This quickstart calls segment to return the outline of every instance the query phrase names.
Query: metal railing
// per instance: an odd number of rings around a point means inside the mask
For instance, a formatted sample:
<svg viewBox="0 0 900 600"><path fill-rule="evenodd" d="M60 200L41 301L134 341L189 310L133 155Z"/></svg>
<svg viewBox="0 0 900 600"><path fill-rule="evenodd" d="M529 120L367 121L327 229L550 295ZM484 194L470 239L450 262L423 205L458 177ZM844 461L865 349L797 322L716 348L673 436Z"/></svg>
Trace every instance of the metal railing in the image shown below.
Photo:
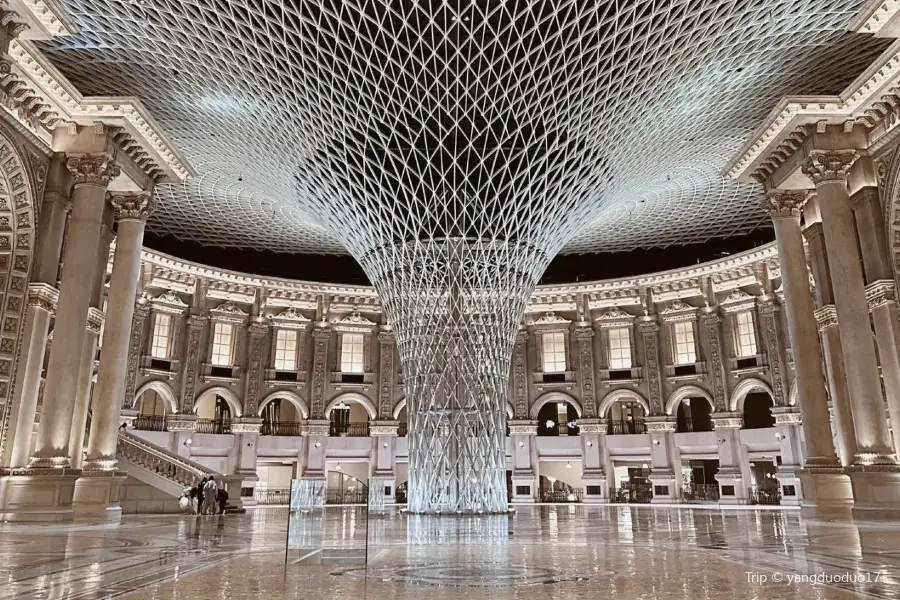
<svg viewBox="0 0 900 600"><path fill-rule="evenodd" d="M780 505L782 497L780 487L776 485L767 485L763 486L751 486L749 489L749 500L750 504L759 505Z"/></svg>
<svg viewBox="0 0 900 600"><path fill-rule="evenodd" d="M567 490L541 490L541 501L547 503L575 503L582 502L583 498L583 490L580 488L571 488Z"/></svg>
<svg viewBox="0 0 900 600"><path fill-rule="evenodd" d="M652 499L652 485L647 481L646 483L631 483L623 484L611 494L610 499L611 503L650 503Z"/></svg>
<svg viewBox="0 0 900 600"><path fill-rule="evenodd" d="M263 421L261 429L261 435L292 436L301 436L301 422L285 422L277 421L271 422Z"/></svg>
<svg viewBox="0 0 900 600"><path fill-rule="evenodd" d="M647 432L646 427L646 423L641 419L639 420L612 420L608 422L607 433L610 435L635 434L644 434Z"/></svg>
<svg viewBox="0 0 900 600"><path fill-rule="evenodd" d="M254 494L257 505L265 506L282 505L289 505L290 501L290 489L256 489Z"/></svg>
<svg viewBox="0 0 900 600"><path fill-rule="evenodd" d="M682 490L684 501L718 501L720 497L719 485L715 483L711 484L699 484L695 483L684 486Z"/></svg>
<svg viewBox="0 0 900 600"><path fill-rule="evenodd" d="M196 419L194 433L213 434L231 434L231 420L202 419Z"/></svg>
<svg viewBox="0 0 900 600"><path fill-rule="evenodd" d="M330 423L329 434L332 437L369 437L369 422L364 422L362 423Z"/></svg>
<svg viewBox="0 0 900 600"><path fill-rule="evenodd" d="M167 420L165 415L138 415L133 422L133 429L145 431L167 431Z"/></svg>
<svg viewBox="0 0 900 600"><path fill-rule="evenodd" d="M332 491L326 490L326 498L325 500L327 505L358 504L366 504L368 501L368 489L364 488L355 490L334 490Z"/></svg>

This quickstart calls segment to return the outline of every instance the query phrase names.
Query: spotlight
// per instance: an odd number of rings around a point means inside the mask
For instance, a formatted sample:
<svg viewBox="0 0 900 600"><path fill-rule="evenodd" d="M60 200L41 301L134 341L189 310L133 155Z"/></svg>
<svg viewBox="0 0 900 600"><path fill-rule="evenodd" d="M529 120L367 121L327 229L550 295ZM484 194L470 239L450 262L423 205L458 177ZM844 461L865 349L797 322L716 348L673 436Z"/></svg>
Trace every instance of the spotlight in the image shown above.
<svg viewBox="0 0 900 600"><path fill-rule="evenodd" d="M188 439L184 441L184 445L189 447L193 444L192 439L188 438L190 439Z"/></svg>
<svg viewBox="0 0 900 600"><path fill-rule="evenodd" d="M572 467L571 463L569 462L567 462L566 467L567 469L571 469Z"/></svg>
<svg viewBox="0 0 900 600"><path fill-rule="evenodd" d="M336 467L337 472L342 470L341 464L339 462Z"/></svg>
<svg viewBox="0 0 900 600"><path fill-rule="evenodd" d="M319 448L321 447L321 443L320 442L316 442L314 445L315 448Z"/></svg>

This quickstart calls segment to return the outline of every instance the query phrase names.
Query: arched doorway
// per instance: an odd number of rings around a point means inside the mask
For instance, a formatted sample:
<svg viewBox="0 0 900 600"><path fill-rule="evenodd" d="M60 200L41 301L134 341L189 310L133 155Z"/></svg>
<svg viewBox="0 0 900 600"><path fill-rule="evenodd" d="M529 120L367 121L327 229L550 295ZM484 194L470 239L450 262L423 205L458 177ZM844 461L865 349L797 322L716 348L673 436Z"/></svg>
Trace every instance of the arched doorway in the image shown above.
<svg viewBox="0 0 900 600"><path fill-rule="evenodd" d="M626 389L619 389L611 392L601 401L598 413L599 418L607 418L607 433L611 435L624 434L642 434L646 433L645 419L649 411L649 406L646 400L636 392Z"/></svg>
<svg viewBox="0 0 900 600"><path fill-rule="evenodd" d="M775 419L771 409L775 406L772 392L768 385L761 380L754 378L747 378L736 385L731 398L730 407L733 412L743 412L743 429L769 428L775 426Z"/></svg>
<svg viewBox="0 0 900 600"><path fill-rule="evenodd" d="M233 416L240 416L240 406L232 392L223 388L214 388L204 392L195 405L195 410L197 417L195 428L195 433L222 434L230 434Z"/></svg>
<svg viewBox="0 0 900 600"><path fill-rule="evenodd" d="M353 393L347 393L334 398L325 409L325 415L330 421L329 435L333 437L367 437L369 433L369 419L375 419L377 414L374 405L370 400L361 394Z"/></svg>
<svg viewBox="0 0 900 600"><path fill-rule="evenodd" d="M285 391L278 391L268 395L259 405L259 415L262 419L261 435L300 436L301 432L302 420L308 416L308 411L305 403L296 393Z"/></svg>
<svg viewBox="0 0 900 600"><path fill-rule="evenodd" d="M536 400L530 409L530 417L538 421L537 436L559 436L578 435L577 419L582 415L581 405L571 396L562 392L548 392Z"/></svg>
<svg viewBox="0 0 900 600"><path fill-rule="evenodd" d="M174 394L169 386L162 382L150 382L139 389L135 396L134 407L138 410L138 414L133 423L133 429L148 431L167 431L167 417L172 412L175 400Z"/></svg>

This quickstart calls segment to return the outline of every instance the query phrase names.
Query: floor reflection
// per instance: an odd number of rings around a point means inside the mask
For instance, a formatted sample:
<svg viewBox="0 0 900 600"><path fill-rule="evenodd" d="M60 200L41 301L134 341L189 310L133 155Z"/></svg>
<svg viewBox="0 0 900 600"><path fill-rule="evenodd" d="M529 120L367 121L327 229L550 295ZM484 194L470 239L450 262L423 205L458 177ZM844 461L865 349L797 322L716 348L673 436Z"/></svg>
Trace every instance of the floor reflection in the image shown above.
<svg viewBox="0 0 900 600"><path fill-rule="evenodd" d="M248 515L204 517L172 516L127 518L119 525L0 526L0 598L227 598L415 598L578 598L596 596L615 598L760 599L899 598L900 594L900 524L827 523L803 520L796 511L734 511L572 506L521 508L510 516L442 518L401 515L395 512L369 517L359 508L329 508L314 522L303 524L321 532L308 537L334 548L364 548L367 564L285 565L285 546L289 539L287 509L260 510Z"/></svg>

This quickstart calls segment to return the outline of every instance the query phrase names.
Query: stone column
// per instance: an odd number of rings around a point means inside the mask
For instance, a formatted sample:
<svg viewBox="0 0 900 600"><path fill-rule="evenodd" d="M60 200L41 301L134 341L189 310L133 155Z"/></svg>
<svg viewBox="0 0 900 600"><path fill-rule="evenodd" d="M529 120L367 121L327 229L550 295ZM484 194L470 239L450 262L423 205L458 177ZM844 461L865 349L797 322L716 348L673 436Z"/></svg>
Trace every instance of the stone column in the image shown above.
<svg viewBox="0 0 900 600"><path fill-rule="evenodd" d="M115 236L111 225L104 224L101 229L101 242L97 255L97 263L93 280L87 328L81 353L81 366L77 383L75 388L73 417L69 440L69 453L73 468L81 468L82 464L85 438L92 393L94 387L94 367L105 315L102 311L105 281L111 243ZM106 217L112 217L110 212Z"/></svg>
<svg viewBox="0 0 900 600"><path fill-rule="evenodd" d="M593 341L594 333L589 323L578 325L575 330L575 335L578 343L579 369L578 375L581 381L583 417L589 419L596 418L596 401L594 385L594 364Z"/></svg>
<svg viewBox="0 0 900 600"><path fill-rule="evenodd" d="M742 417L740 413L722 412L711 415L718 447L719 467L716 479L719 484L720 498L720 505L738 505L749 504L749 493L750 471L748 454L740 439L740 431L742 424Z"/></svg>
<svg viewBox="0 0 900 600"><path fill-rule="evenodd" d="M245 406L244 415L249 418L257 418L259 397L260 381L264 373L266 357L268 353L264 352L265 342L270 328L260 318L251 322L248 328L249 336L248 367L245 392Z"/></svg>
<svg viewBox="0 0 900 600"><path fill-rule="evenodd" d="M528 391L527 356L527 347L528 331L521 328L517 335L512 358L512 379L514 402L514 418L518 420L523 420L528 418L528 408L529 404Z"/></svg>
<svg viewBox="0 0 900 600"><path fill-rule="evenodd" d="M537 454L535 443L537 432L537 421L523 419L509 420L509 427L512 446L513 462L512 479L513 493L510 502L514 504L531 504L535 503L539 493L539 487L536 474Z"/></svg>
<svg viewBox="0 0 900 600"><path fill-rule="evenodd" d="M837 450L842 467L852 465L857 449L853 421L837 318L837 313L834 306L834 293L828 266L828 255L821 221L808 223L803 233L807 240L811 268L814 279L818 308L815 313L823 350L827 377L837 433Z"/></svg>
<svg viewBox="0 0 900 600"><path fill-rule="evenodd" d="M580 419L579 423L582 457L582 478L584 489L583 503L587 504L592 503L606 503L609 498L609 480L613 474L605 472L605 466L608 461L608 448L606 443L607 427L607 420L603 418L597 419Z"/></svg>
<svg viewBox="0 0 900 600"><path fill-rule="evenodd" d="M650 436L651 470L649 478L652 486L652 498L651 503L679 503L682 497L681 482L681 463L680 452L674 440L676 425L676 417L666 416L651 416L646 418L647 431Z"/></svg>
<svg viewBox="0 0 900 600"><path fill-rule="evenodd" d="M70 468L71 462L68 456L70 433L74 410L71 396L72 386L77 380L81 364L81 352L87 324L87 310L90 302L91 288L85 281L91 281L96 264L107 185L120 172L107 154L88 154L68 157L67 166L74 176L73 212L69 230L69 240L65 267L63 271L53 343L51 348L40 423L37 434L35 454L30 463L33 468L52 467Z"/></svg>
<svg viewBox="0 0 900 600"><path fill-rule="evenodd" d="M712 385L714 402L718 412L724 412L728 410L728 397L726 386L726 373L721 350L720 325L723 319L713 311L717 309L710 307L702 308L699 320L705 336L708 353L710 381Z"/></svg>
<svg viewBox="0 0 900 600"><path fill-rule="evenodd" d="M840 334L858 449L851 473L856 510L885 509L900 500L900 474L887 425L876 352L872 334L856 232L847 186L848 173L859 154L854 150L841 151L812 151L803 166L803 171L816 185L818 206L821 212Z"/></svg>
<svg viewBox="0 0 900 600"><path fill-rule="evenodd" d="M882 373L886 393L895 450L900 450L900 345L900 315L896 298L895 284L892 279L874 281L866 287L866 295L874 326Z"/></svg>
<svg viewBox="0 0 900 600"><path fill-rule="evenodd" d="M5 446L0 467L20 468L26 466L31 456L32 435L51 316L56 309L58 294L56 287L62 246L68 212L70 208L71 177L66 165L65 155L57 153L50 160L38 227L36 254L31 283L29 284L18 368L15 375L14 392L8 422L10 426L5 433L7 442Z"/></svg>
<svg viewBox="0 0 900 600"><path fill-rule="evenodd" d="M775 476L779 483L782 493L781 504L785 506L799 506L802 500L803 487L799 478L802 470L802 459L803 459L800 429L801 425L801 416L796 407L789 406L785 407L776 406L772 411L775 419L776 439L779 445L781 464L777 466Z"/></svg>
<svg viewBox="0 0 900 600"><path fill-rule="evenodd" d="M662 379L659 358L659 326L651 315L637 318L637 323L643 344L644 354L644 375L647 382L649 395L650 415L664 415L664 401L662 397Z"/></svg>
<svg viewBox="0 0 900 600"><path fill-rule="evenodd" d="M377 481L379 486L384 487L384 500L385 504L395 504L396 480L396 445L398 437L398 422L390 420L377 420L370 425L370 434L372 441L372 465L371 476L373 481Z"/></svg>
<svg viewBox="0 0 900 600"><path fill-rule="evenodd" d="M240 417L233 420L232 425L233 442L232 454L234 458L234 474L226 477L226 490L229 495L229 505L233 505L239 508L244 508L256 505L255 495L241 497L241 488L255 488L258 481L257 466L258 442L262 424L262 419L255 415L252 417Z"/></svg>
<svg viewBox="0 0 900 600"><path fill-rule="evenodd" d="M777 242L785 301L786 315L793 354L798 396L806 442L807 457L801 478L806 506L823 511L848 509L852 504L852 495L847 476L843 474L834 452L819 343L800 224L800 212L810 193L804 191L769 192L763 206L772 218Z"/></svg>
<svg viewBox="0 0 900 600"><path fill-rule="evenodd" d="M378 414L380 420L393 421L392 407L394 394L394 385L396 378L396 371L394 366L395 344L395 335L390 329L382 326L383 330L378 334L379 350Z"/></svg>

